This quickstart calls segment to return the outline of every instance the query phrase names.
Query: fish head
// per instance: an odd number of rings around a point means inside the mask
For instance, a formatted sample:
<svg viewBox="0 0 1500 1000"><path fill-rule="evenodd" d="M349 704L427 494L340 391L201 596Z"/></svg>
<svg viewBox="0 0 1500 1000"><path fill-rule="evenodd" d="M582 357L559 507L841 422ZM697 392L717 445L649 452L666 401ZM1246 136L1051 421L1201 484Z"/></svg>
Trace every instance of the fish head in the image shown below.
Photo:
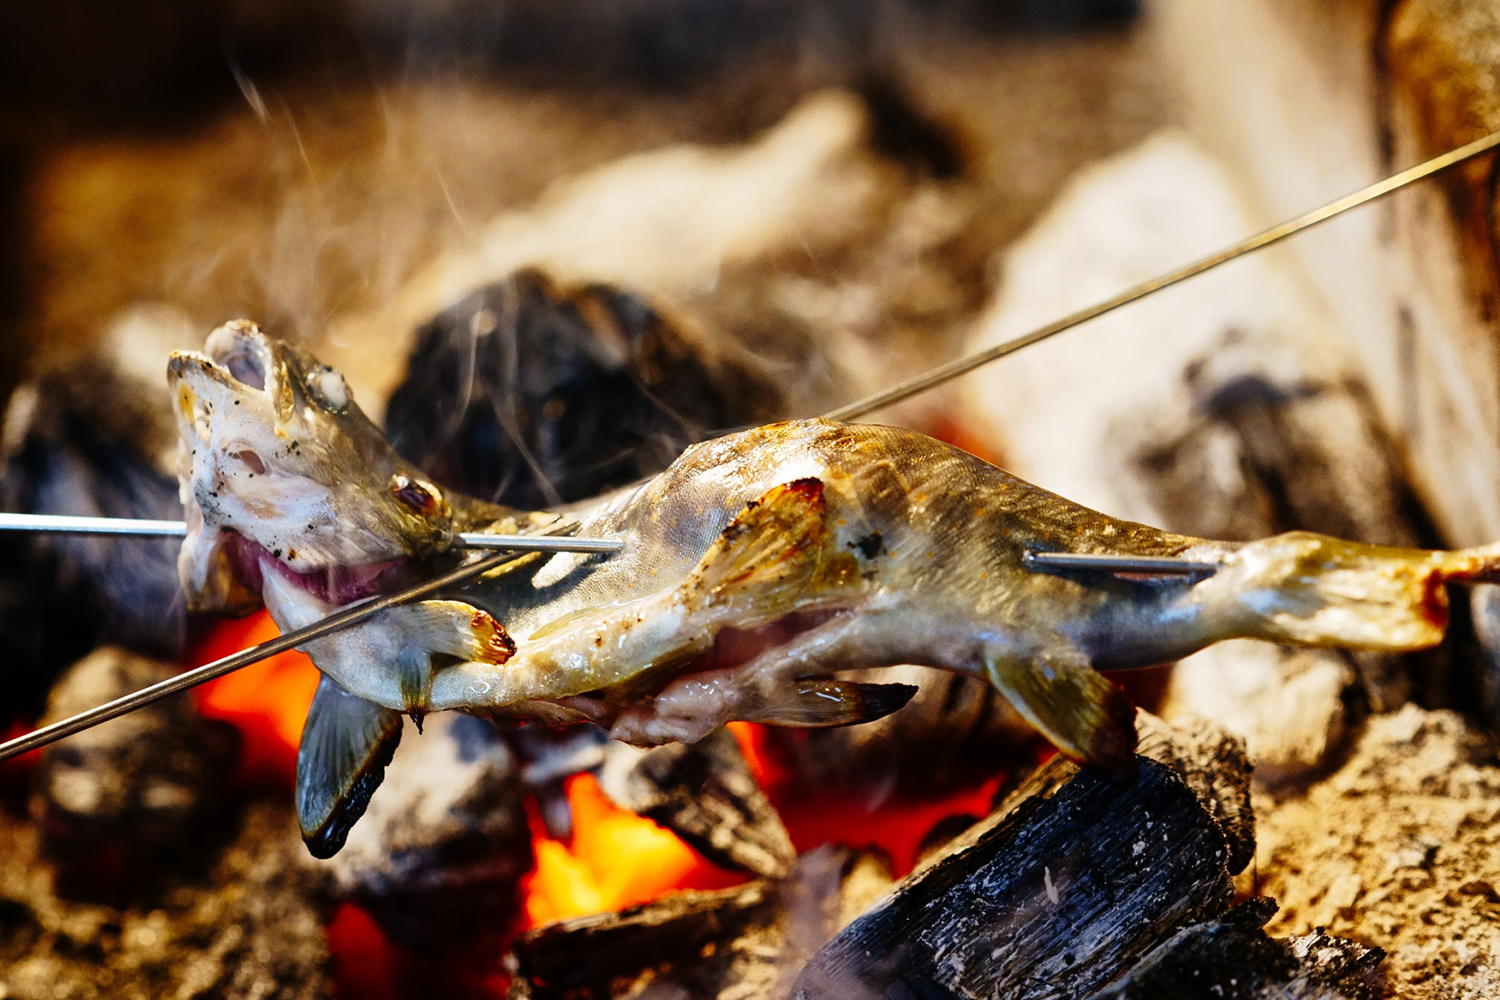
<svg viewBox="0 0 1500 1000"><path fill-rule="evenodd" d="M388 589L403 566L449 549L457 529L452 503L418 468L401 458L355 402L342 374L295 346L266 336L251 322L238 319L212 332L202 352L174 352L167 369L179 432L179 484L188 530L178 562L182 585L191 609L241 615L260 607L261 573L275 570L329 604L340 604Z"/></svg>

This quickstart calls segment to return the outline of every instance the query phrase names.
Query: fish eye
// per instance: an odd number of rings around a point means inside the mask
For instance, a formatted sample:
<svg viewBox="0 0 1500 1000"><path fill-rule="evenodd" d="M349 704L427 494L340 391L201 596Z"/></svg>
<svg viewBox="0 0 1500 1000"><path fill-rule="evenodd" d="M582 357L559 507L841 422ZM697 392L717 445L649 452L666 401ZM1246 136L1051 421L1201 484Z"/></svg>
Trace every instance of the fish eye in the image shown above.
<svg viewBox="0 0 1500 1000"><path fill-rule="evenodd" d="M424 516L430 516L437 510L438 498L432 489L403 475L397 474L392 477L391 488L400 501L415 512Z"/></svg>
<svg viewBox="0 0 1500 1000"><path fill-rule="evenodd" d="M342 375L334 368L324 365L313 370L306 376L306 382L310 391L328 409L335 412L342 412L348 408L350 397L347 385Z"/></svg>

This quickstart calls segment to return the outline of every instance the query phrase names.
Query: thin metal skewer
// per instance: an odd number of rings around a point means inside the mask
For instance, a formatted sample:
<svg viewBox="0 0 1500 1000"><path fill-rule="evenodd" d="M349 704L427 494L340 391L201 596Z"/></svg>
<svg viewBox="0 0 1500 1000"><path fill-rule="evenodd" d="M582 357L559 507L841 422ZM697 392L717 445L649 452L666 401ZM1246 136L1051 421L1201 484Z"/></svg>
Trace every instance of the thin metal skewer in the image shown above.
<svg viewBox="0 0 1500 1000"><path fill-rule="evenodd" d="M1029 568L1058 571L1093 571L1187 576L1215 574L1221 566L1215 562L1189 560L1173 557L1140 557L1136 556L1061 552L1027 552L1022 560Z"/></svg>
<svg viewBox="0 0 1500 1000"><path fill-rule="evenodd" d="M188 671L6 742L0 744L0 761L35 749L239 669L252 663L370 618L384 610L474 578L517 558L512 554L496 553L456 568L442 575L389 595L370 598L345 607L310 625Z"/></svg>
<svg viewBox="0 0 1500 1000"><path fill-rule="evenodd" d="M1003 343L949 363L887 389L824 414L826 419L848 421L860 418L963 375L983 365L1256 250L1394 192L1417 181L1500 146L1500 130L1457 149L1428 160L1324 206L1262 232L1183 267L1140 284L1108 300L1086 308Z"/></svg>
<svg viewBox="0 0 1500 1000"><path fill-rule="evenodd" d="M0 531L37 531L53 533L94 534L147 537L184 537L186 530L185 523L177 521L50 515L0 513ZM502 549L511 551L602 553L614 553L624 547L621 539L482 533L460 533L457 547L473 549Z"/></svg>

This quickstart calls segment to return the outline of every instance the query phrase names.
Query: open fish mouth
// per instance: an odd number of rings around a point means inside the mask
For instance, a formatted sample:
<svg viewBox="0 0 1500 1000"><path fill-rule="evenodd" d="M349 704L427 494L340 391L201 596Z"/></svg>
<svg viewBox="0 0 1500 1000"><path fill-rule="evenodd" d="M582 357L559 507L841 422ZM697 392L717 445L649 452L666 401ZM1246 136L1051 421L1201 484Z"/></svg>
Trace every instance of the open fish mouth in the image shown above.
<svg viewBox="0 0 1500 1000"><path fill-rule="evenodd" d="M243 615L260 606L264 565L274 562L278 576L326 604L337 605L399 587L408 577L407 564L448 550L455 530L453 510L443 492L391 449L380 432L359 409L341 375L296 347L267 337L252 323L237 320L213 331L202 352L175 352L168 365L179 430L179 482L188 530L179 559L179 572L190 609Z"/></svg>
<svg viewBox="0 0 1500 1000"><path fill-rule="evenodd" d="M361 564L329 564L302 571L292 568L274 551L232 530L220 530L220 542L231 571L246 589L258 593L262 591L267 566L285 580L325 604L336 607L369 597L396 591L415 582L418 575L414 560L406 557Z"/></svg>

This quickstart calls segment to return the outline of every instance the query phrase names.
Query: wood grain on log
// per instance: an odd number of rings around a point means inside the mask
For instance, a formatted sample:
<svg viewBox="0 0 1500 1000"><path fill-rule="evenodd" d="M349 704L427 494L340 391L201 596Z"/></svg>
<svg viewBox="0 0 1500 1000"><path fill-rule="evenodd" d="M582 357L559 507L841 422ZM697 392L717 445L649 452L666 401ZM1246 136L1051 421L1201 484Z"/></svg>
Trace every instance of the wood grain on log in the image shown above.
<svg viewBox="0 0 1500 1000"><path fill-rule="evenodd" d="M1232 897L1224 835L1182 780L1167 766L1143 758L1137 782L1121 785L1056 759L978 828L960 837L951 850L897 887L891 895L836 936L804 969L792 994L802 1000L847 1000L907 995L919 997L1036 997L1085 995L1115 979L1147 950L1181 924L1213 917L1225 911Z"/></svg>

